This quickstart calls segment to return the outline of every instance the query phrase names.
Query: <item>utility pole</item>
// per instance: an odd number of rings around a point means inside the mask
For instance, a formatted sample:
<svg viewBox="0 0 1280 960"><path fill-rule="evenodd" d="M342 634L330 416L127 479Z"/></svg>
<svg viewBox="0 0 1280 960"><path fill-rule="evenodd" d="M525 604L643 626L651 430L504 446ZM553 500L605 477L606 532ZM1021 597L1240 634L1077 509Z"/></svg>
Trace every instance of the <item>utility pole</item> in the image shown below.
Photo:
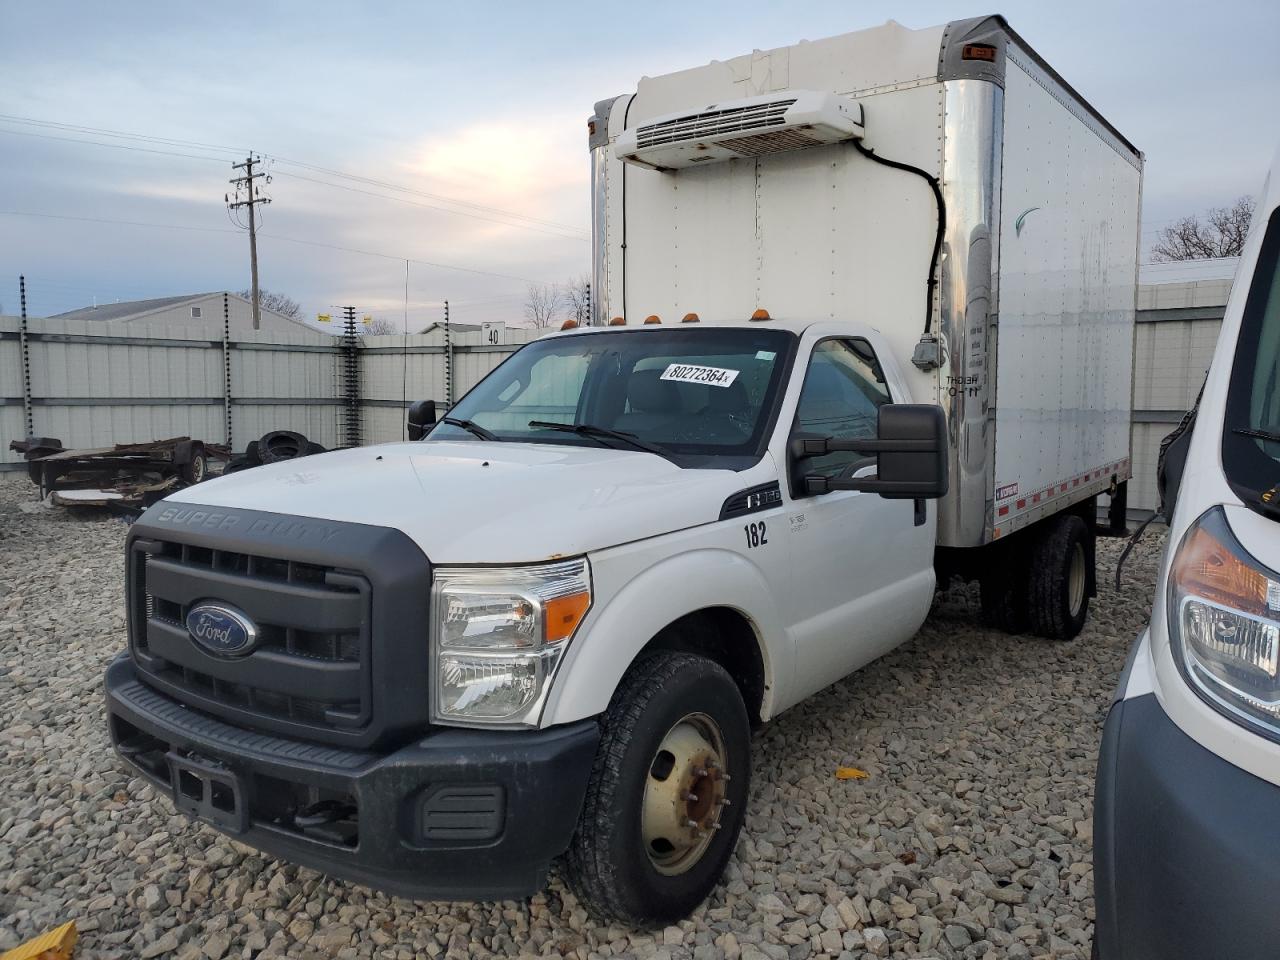
<svg viewBox="0 0 1280 960"><path fill-rule="evenodd" d="M229 210L236 211L246 207L248 211L248 222L247 227L250 244L251 270L251 297L252 325L254 330L260 329L260 314L258 268L256 241L256 218L255 209L258 204L270 204L270 198L262 195L261 189L254 180L264 180L269 184L272 177L255 170L255 165L260 167L263 162L261 157L256 157L251 153L244 162L233 164L233 170L244 173L228 181L235 187L234 195L228 193L224 198Z"/></svg>

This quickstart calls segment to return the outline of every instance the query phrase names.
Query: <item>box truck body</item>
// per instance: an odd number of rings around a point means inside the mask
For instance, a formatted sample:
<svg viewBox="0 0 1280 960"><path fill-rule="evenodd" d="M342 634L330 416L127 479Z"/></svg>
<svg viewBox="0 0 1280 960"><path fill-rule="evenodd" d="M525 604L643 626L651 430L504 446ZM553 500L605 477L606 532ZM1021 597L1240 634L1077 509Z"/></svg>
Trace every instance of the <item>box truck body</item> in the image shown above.
<svg viewBox="0 0 1280 960"><path fill-rule="evenodd" d="M1130 475L1131 379L1143 156L997 16L915 31L896 24L761 52L640 81L635 93L599 102L592 124L595 323L621 316L634 323L649 315L674 320L694 311L703 321L749 317L759 307L786 319L860 320L875 327L894 343L905 365L924 332L927 295L933 297L931 334L939 338L941 365L927 370L908 367L914 398L935 400L946 410L951 446L951 490L938 509L940 546L980 546L1126 481ZM763 104L795 100L797 92L835 94L861 113L860 130L843 141L824 142ZM663 134L664 119L693 153L722 126L737 124L736 155L720 148L712 158L672 168L645 166L644 137ZM938 180L946 216L933 291L925 292L939 211L927 181L870 160L852 146L859 141L883 158L915 166ZM745 120L731 113L742 100L755 100Z"/></svg>

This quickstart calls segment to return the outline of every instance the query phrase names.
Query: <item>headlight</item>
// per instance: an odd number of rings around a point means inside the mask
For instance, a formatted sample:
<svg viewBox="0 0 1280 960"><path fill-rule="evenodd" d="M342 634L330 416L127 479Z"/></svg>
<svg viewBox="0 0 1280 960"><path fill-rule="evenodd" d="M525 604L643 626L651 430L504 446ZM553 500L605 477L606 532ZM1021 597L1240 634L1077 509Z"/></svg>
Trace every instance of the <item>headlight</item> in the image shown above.
<svg viewBox="0 0 1280 960"><path fill-rule="evenodd" d="M439 721L511 725L536 724L546 692L565 649L591 604L590 570L585 558L529 567L495 568L437 568L432 599L435 691L434 714Z"/></svg>
<svg viewBox="0 0 1280 960"><path fill-rule="evenodd" d="M1175 661L1193 686L1213 705L1239 723L1256 727L1275 737L1280 731L1280 575L1267 569L1246 553L1232 534L1221 507L1202 515L1185 535L1174 558L1169 577L1168 614Z"/></svg>

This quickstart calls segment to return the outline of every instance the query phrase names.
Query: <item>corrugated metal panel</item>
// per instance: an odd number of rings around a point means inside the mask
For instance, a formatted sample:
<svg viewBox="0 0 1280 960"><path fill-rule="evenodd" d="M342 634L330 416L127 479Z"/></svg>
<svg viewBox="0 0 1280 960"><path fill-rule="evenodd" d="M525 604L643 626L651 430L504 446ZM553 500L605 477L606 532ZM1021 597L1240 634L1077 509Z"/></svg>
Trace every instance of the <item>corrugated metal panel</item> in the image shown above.
<svg viewBox="0 0 1280 960"><path fill-rule="evenodd" d="M1172 321L1141 324L1137 327L1134 396L1134 405L1136 410L1187 410L1194 401L1210 364L1221 324L1221 320L1200 320L1196 321Z"/></svg>

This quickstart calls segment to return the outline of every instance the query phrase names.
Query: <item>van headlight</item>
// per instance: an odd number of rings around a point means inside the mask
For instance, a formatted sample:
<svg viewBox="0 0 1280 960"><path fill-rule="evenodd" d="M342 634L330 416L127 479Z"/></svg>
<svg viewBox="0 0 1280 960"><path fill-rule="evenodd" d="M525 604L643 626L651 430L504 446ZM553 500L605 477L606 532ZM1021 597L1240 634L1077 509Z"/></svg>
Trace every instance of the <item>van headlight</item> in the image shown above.
<svg viewBox="0 0 1280 960"><path fill-rule="evenodd" d="M1170 569L1168 596L1170 632L1175 659L1182 673L1206 700L1233 719L1273 737L1280 735L1280 575L1262 566L1241 547L1231 531L1220 506L1201 516L1183 538Z"/></svg>
<svg viewBox="0 0 1280 960"><path fill-rule="evenodd" d="M565 650L592 603L590 570L585 558L534 566L499 568L436 568L432 596L432 648L434 660L434 718L441 722L506 725L536 725L548 688Z"/></svg>

